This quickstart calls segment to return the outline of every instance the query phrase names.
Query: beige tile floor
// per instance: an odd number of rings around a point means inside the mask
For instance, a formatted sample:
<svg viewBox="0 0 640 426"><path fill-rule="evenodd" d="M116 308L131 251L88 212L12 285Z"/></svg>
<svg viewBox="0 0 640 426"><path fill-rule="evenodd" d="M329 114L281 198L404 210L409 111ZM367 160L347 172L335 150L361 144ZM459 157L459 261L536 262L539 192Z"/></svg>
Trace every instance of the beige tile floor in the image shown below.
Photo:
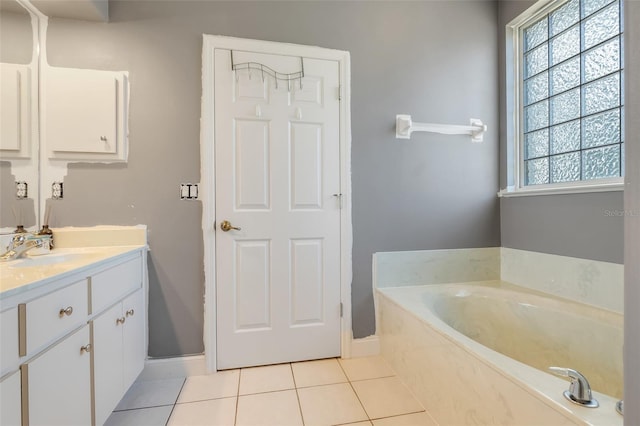
<svg viewBox="0 0 640 426"><path fill-rule="evenodd" d="M107 421L106 426L195 426L199 425L222 426L328 426L333 425L356 426L438 426L394 373L382 356L343 360L330 359L224 371L209 375L184 378L135 382Z"/></svg>

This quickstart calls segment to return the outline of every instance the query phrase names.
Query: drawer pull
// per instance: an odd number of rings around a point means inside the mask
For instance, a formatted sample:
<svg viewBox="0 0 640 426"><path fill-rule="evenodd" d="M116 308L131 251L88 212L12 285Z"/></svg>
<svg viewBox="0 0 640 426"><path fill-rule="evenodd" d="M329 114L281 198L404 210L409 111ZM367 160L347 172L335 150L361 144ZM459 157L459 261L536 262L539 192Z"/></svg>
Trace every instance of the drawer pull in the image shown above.
<svg viewBox="0 0 640 426"><path fill-rule="evenodd" d="M83 346L80 348L80 352L81 354L86 352L87 353L91 352L91 344L86 344L88 345Z"/></svg>
<svg viewBox="0 0 640 426"><path fill-rule="evenodd" d="M126 315L127 317L135 315L134 314L134 309L131 309L126 311Z"/></svg>
<svg viewBox="0 0 640 426"><path fill-rule="evenodd" d="M68 306L70 307L60 309L59 313L59 317L61 318L65 316L70 316L73 312L73 308L72 306Z"/></svg>
<svg viewBox="0 0 640 426"><path fill-rule="evenodd" d="M124 324L126 320L125 317L120 317L122 318L118 318L116 319L116 323L117 325L121 324Z"/></svg>

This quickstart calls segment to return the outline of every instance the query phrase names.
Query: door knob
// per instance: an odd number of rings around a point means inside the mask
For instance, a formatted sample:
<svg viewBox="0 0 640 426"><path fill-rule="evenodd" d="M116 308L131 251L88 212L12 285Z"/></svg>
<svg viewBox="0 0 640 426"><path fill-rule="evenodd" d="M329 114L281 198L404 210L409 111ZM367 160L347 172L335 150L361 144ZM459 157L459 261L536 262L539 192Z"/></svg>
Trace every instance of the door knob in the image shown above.
<svg viewBox="0 0 640 426"><path fill-rule="evenodd" d="M220 229L225 232L227 232L230 230L241 230L241 228L232 226L232 225L229 221L225 220L220 223Z"/></svg>

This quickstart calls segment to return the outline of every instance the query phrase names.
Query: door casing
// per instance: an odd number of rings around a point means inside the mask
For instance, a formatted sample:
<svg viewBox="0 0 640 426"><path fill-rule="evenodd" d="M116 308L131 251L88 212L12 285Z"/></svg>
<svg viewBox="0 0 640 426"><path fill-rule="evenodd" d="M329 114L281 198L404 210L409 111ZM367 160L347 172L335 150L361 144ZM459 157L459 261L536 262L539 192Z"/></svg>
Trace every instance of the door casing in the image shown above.
<svg viewBox="0 0 640 426"><path fill-rule="evenodd" d="M201 129L200 137L201 175L199 194L203 207L202 223L204 247L205 291L204 300L204 336L205 360L207 372L216 372L216 269L215 258L216 242L214 225L216 220L215 191L215 149L214 72L215 66L214 49L240 50L338 61L339 65L340 81L339 96L341 100L339 113L340 161L340 182L342 197L342 208L340 214L341 229L340 244L341 251L340 266L340 291L342 307L341 332L341 357L348 358L351 354L352 332L351 307L352 256L351 171L350 74L350 52L318 47L213 35L203 35Z"/></svg>

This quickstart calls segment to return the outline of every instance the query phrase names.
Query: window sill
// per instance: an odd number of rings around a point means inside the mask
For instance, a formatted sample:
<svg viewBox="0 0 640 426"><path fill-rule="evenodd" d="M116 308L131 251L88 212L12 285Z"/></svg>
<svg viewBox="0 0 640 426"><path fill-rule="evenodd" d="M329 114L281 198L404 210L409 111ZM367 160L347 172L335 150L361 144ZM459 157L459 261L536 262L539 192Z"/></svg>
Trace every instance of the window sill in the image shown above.
<svg viewBox="0 0 640 426"><path fill-rule="evenodd" d="M513 187L509 187L498 192L498 197L503 198L533 196L556 195L582 193L611 192L624 191L624 183L622 179L618 181L598 184L586 185L563 185L556 186L548 185L543 187L525 188L517 189Z"/></svg>

